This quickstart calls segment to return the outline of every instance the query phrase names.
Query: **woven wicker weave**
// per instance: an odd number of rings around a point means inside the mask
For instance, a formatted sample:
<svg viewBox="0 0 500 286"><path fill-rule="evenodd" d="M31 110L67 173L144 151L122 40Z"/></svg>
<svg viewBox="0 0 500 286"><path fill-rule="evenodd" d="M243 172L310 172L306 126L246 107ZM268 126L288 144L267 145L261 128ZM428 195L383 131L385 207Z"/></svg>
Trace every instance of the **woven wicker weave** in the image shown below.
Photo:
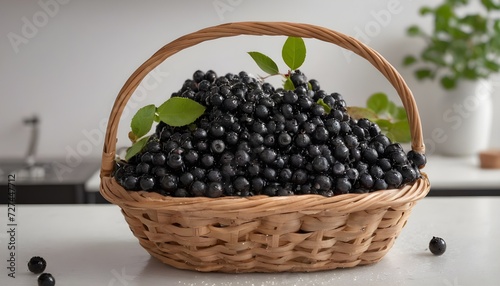
<svg viewBox="0 0 500 286"><path fill-rule="evenodd" d="M366 59L384 75L397 91L407 112L410 124L413 150L423 153L424 149L419 114L411 92L399 73L378 53L353 38L325 28L306 24L275 22L242 22L221 25L204 29L184 36L164 46L134 72L120 92L112 109L105 139L101 170L101 194L110 202L120 206L127 222L142 246L153 256L167 264L182 269L188 269L206 272L249 272L314 271L369 264L379 261L389 250L405 224L415 203L427 195L430 185L426 175L411 184L398 189L386 190L363 194L348 194L330 197L307 195L280 197L257 196L245 198L236 197L206 198L174 198L144 191L134 192L124 190L111 176L114 164L118 123L127 102L141 81L149 72L169 57L184 49L205 41L240 35L277 35L313 38L331 43L352 51Z"/></svg>

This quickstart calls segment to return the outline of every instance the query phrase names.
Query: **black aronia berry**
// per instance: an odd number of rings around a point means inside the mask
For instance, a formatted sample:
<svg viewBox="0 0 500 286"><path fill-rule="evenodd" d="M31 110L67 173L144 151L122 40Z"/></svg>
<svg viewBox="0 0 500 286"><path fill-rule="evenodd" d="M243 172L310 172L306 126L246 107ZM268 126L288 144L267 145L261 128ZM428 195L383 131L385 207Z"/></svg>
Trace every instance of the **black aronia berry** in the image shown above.
<svg viewBox="0 0 500 286"><path fill-rule="evenodd" d="M52 274L48 273L43 273L37 278L38 286L54 286L56 283L55 279Z"/></svg>
<svg viewBox="0 0 500 286"><path fill-rule="evenodd" d="M29 261L27 265L30 272L37 274L38 274L42 273L45 269L47 265L45 259L39 256L33 256Z"/></svg>
<svg viewBox="0 0 500 286"><path fill-rule="evenodd" d="M434 255L439 256L443 254L446 250L446 243L443 238L437 237L433 237L429 243L429 249Z"/></svg>
<svg viewBox="0 0 500 286"><path fill-rule="evenodd" d="M390 140L376 124L365 118L357 120L349 116L344 99L339 93L328 93L321 88L317 80L307 80L306 75L296 69L290 76L294 89L277 88L243 72L221 76L211 70L206 72L197 71L183 84L181 89L172 94L172 98L189 98L204 106L205 110L192 124L174 127L160 121L143 149L126 161L118 161L114 175L118 183L126 190L156 192L165 196L182 197L203 196L213 198L225 196L253 196L257 195L280 196L311 194L330 196L352 193L363 193L387 189L396 189L421 177L419 168L426 164L425 155L411 151L406 153L401 145Z"/></svg>

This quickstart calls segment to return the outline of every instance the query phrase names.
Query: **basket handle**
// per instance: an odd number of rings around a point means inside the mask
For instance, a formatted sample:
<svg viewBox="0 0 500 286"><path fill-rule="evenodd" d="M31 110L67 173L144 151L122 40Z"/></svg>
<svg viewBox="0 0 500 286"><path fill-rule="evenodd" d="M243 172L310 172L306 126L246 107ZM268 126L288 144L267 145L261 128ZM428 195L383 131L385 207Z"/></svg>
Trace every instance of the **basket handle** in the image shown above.
<svg viewBox="0 0 500 286"><path fill-rule="evenodd" d="M182 50L203 42L220 38L244 35L269 36L292 36L306 38L312 38L331 43L351 51L362 57L368 61L383 74L396 90L406 110L410 128L412 150L421 153L425 153L421 123L415 100L409 88L402 77L390 63L377 52L356 39L341 33L323 27L300 23L276 22L236 22L206 28L183 36L169 43L161 48L137 69L129 78L120 91L116 99L109 118L103 149L101 169L101 177L110 175L113 170L116 150L117 132L119 121L125 106L132 95L145 76L165 60L171 56Z"/></svg>

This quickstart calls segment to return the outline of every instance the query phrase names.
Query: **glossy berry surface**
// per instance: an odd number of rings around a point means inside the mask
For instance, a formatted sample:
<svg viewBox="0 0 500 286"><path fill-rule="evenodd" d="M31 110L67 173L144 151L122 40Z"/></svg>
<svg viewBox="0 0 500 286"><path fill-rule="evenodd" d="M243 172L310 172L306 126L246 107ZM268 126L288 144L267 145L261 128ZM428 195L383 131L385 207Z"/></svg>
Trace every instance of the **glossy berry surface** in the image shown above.
<svg viewBox="0 0 500 286"><path fill-rule="evenodd" d="M37 278L38 286L54 286L56 283L55 278L49 273L43 273Z"/></svg>
<svg viewBox="0 0 500 286"><path fill-rule="evenodd" d="M425 155L411 151L406 153L400 144L391 141L374 122L364 118L357 120L348 116L346 103L341 94L325 92L317 80L308 80L305 74L297 70L289 75L296 89L275 88L270 84L243 72L219 76L212 70L205 72L197 70L172 97L188 98L196 101L206 108L204 114L187 126L174 127L162 122L157 125L144 148L127 162L119 161L114 173L117 182L125 189L131 191L148 191L176 197L196 197L253 196L257 195L280 196L311 194L330 196L352 193L365 193L379 190L396 189L421 177L420 169L426 162Z"/></svg>
<svg viewBox="0 0 500 286"><path fill-rule="evenodd" d="M446 243L443 238L437 237L433 237L429 243L429 249L433 254L438 256L444 254L444 253L446 250Z"/></svg>
<svg viewBox="0 0 500 286"><path fill-rule="evenodd" d="M45 269L47 264L44 258L37 256L35 256L31 258L28 263L28 268L30 272L37 274L42 273Z"/></svg>

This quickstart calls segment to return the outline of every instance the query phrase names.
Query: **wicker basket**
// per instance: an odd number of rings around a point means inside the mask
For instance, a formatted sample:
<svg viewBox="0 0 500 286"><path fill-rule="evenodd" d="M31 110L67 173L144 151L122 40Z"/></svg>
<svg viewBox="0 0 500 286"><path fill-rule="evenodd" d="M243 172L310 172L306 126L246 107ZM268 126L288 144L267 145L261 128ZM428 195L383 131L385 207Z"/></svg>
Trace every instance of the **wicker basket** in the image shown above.
<svg viewBox="0 0 500 286"><path fill-rule="evenodd" d="M427 195L430 185L426 175L411 184L398 189L378 191L365 194L348 194L330 197L307 195L280 197L257 196L245 198L236 197L206 198L183 198L165 197L156 193L125 191L111 176L115 161L117 126L125 105L143 78L153 69L173 54L202 42L219 38L241 35L294 36L306 38L314 38L331 43L352 51L370 62L387 78L397 91L407 112L411 128L412 149L418 152L424 152L420 119L414 99L408 87L398 72L378 53L353 38L325 28L306 24L275 22L241 22L210 27L181 37L164 46L134 72L120 92L112 109L105 139L101 170L101 194L110 202L119 206L131 230L145 249L153 256L172 267L208 272L305 272L350 267L377 262L389 251L406 222L415 203Z"/></svg>

